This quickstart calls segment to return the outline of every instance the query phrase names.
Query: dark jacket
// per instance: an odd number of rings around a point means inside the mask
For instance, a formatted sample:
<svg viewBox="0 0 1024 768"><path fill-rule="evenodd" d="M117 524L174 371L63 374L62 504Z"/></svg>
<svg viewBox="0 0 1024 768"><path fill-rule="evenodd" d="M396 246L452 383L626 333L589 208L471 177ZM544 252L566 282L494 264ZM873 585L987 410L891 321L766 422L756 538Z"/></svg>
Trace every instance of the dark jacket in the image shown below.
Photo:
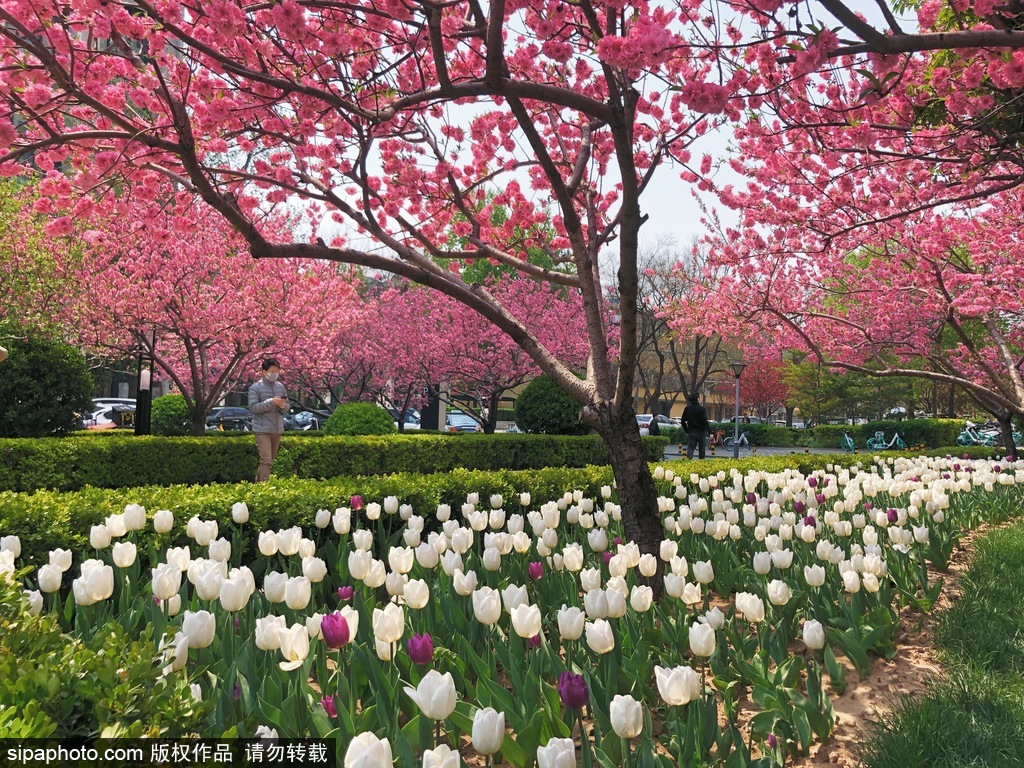
<svg viewBox="0 0 1024 768"><path fill-rule="evenodd" d="M682 425L687 432L706 432L709 427L706 410L701 404L689 402L685 408L682 415Z"/></svg>

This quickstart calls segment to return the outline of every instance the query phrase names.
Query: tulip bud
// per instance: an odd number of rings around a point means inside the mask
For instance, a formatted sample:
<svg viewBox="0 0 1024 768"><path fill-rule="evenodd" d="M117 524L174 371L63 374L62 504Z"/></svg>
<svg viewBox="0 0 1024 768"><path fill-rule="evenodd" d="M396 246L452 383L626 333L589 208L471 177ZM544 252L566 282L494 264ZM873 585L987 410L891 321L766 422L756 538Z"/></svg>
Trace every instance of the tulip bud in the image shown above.
<svg viewBox="0 0 1024 768"><path fill-rule="evenodd" d="M484 709L477 710L474 716L472 731L472 741L474 749L481 755L489 756L497 753L502 747L505 735L505 714L488 707ZM524 506L529 504L528 500Z"/></svg>
<svg viewBox="0 0 1024 768"><path fill-rule="evenodd" d="M154 531L159 534L164 534L169 532L173 526L173 515L169 509L158 510L154 515L153 520Z"/></svg>
<svg viewBox="0 0 1024 768"><path fill-rule="evenodd" d="M365 732L359 734L350 742L345 754L344 761L345 768L376 768L393 765L393 758L391 746L387 738L381 739L371 732Z"/></svg>
<svg viewBox="0 0 1024 768"><path fill-rule="evenodd" d="M644 720L642 704L630 695L615 695L611 701L609 711L612 729L621 739L632 739L641 734Z"/></svg>
<svg viewBox="0 0 1024 768"><path fill-rule="evenodd" d="M809 620L804 622L803 631L803 637L805 645L812 650L819 650L823 648L826 643L824 629L821 623L815 620Z"/></svg>
<svg viewBox="0 0 1024 768"><path fill-rule="evenodd" d="M241 525L247 523L249 519L249 511L246 502L237 502L232 505L231 510L232 520L237 524Z"/></svg>
<svg viewBox="0 0 1024 768"><path fill-rule="evenodd" d="M691 651L697 656L704 657L709 657L714 653L716 645L716 636L715 629L709 624L705 624L697 623L692 625L689 630L689 643Z"/></svg>

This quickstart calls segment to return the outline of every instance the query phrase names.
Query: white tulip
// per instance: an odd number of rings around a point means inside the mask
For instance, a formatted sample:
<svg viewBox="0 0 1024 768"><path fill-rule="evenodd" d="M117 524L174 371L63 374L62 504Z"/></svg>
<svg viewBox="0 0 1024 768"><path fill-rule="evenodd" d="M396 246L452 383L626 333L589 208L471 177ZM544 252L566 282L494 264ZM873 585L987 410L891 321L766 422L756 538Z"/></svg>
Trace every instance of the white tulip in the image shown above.
<svg viewBox="0 0 1024 768"><path fill-rule="evenodd" d="M454 681L450 672L442 674L435 670L430 670L422 679L417 688L405 687L404 689L409 698L416 704L423 716L431 720L440 721L450 716L455 707L457 699L457 694Z"/></svg>
<svg viewBox="0 0 1024 768"><path fill-rule="evenodd" d="M105 549L110 545L111 539L111 535L109 530L106 525L93 525L90 530L90 545L96 549Z"/></svg>
<svg viewBox="0 0 1024 768"><path fill-rule="evenodd" d="M277 534L273 531L264 531L259 533L258 538L258 547L261 554L266 557L270 557L278 553L278 547Z"/></svg>
<svg viewBox="0 0 1024 768"><path fill-rule="evenodd" d="M287 629L279 631L280 645L280 651L284 659L279 665L282 670L290 671L302 666L309 652L309 636L304 624L296 623Z"/></svg>
<svg viewBox="0 0 1024 768"><path fill-rule="evenodd" d="M453 583L455 591L461 596L471 596L476 589L478 581L475 571L470 571L467 575L460 570L456 570L453 576Z"/></svg>
<svg viewBox="0 0 1024 768"><path fill-rule="evenodd" d="M246 502L237 502L232 505L231 512L232 518L235 523L240 525L247 523L249 519L249 511Z"/></svg>
<svg viewBox="0 0 1024 768"><path fill-rule="evenodd" d="M479 754L487 756L495 754L501 749L505 735L505 713L497 711L489 707L483 709L479 709L475 712L472 729L472 741L473 747Z"/></svg>
<svg viewBox="0 0 1024 768"><path fill-rule="evenodd" d="M812 650L819 650L823 648L825 644L825 636L824 629L821 623L815 620L808 620L804 622L803 631L803 637L805 645Z"/></svg>
<svg viewBox="0 0 1024 768"><path fill-rule="evenodd" d="M482 624L490 626L496 623L500 618L502 607L501 596L497 590L487 587L481 587L471 594L475 618Z"/></svg>
<svg viewBox="0 0 1024 768"><path fill-rule="evenodd" d="M212 644L215 636L216 626L214 615L207 611L201 610L196 612L185 611L182 624L182 631L188 638L189 648L196 649L205 648Z"/></svg>
<svg viewBox="0 0 1024 768"><path fill-rule="evenodd" d="M669 706L682 706L698 698L701 693L702 684L696 672L688 666L680 666L672 668L655 667L656 684L662 698Z"/></svg>
<svg viewBox="0 0 1024 768"><path fill-rule="evenodd" d="M153 523L154 531L159 534L164 534L169 532L173 527L173 515L170 510L165 509L155 512L153 518Z"/></svg>
<svg viewBox="0 0 1024 768"><path fill-rule="evenodd" d="M327 567L325 562L321 559L317 557L307 557L302 560L302 574L313 583L318 583L324 580L327 573Z"/></svg>
<svg viewBox="0 0 1024 768"><path fill-rule="evenodd" d="M45 564L39 568L37 576L40 592L53 593L61 588L63 574L59 566L54 564Z"/></svg>
<svg viewBox="0 0 1024 768"><path fill-rule="evenodd" d="M128 568L135 562L137 554L136 546L132 541L115 543L112 548L112 558L116 566L120 568Z"/></svg>
<svg viewBox="0 0 1024 768"><path fill-rule="evenodd" d="M537 747L537 768L576 768L575 745L572 738L550 738L546 745Z"/></svg>
<svg viewBox="0 0 1024 768"><path fill-rule="evenodd" d="M146 521L146 512L145 508L137 504L127 504L123 513L123 518L125 525L127 531L135 531L145 529Z"/></svg>
<svg viewBox="0 0 1024 768"><path fill-rule="evenodd" d="M387 738L381 739L371 732L365 732L357 735L349 744L344 757L344 768L391 768L393 761L392 749Z"/></svg>
<svg viewBox="0 0 1024 768"><path fill-rule="evenodd" d="M280 633L286 630L287 626L285 617L272 615L256 619L255 628L255 643L258 648L265 651L277 651L280 647Z"/></svg>
<svg viewBox="0 0 1024 768"><path fill-rule="evenodd" d="M311 598L311 584L308 578L303 576L289 578L285 586L285 602L288 608L295 610L301 610L306 608Z"/></svg>
<svg viewBox="0 0 1024 768"><path fill-rule="evenodd" d="M162 563L152 570L153 576L153 596L161 600L170 600L181 588L181 569L173 563Z"/></svg>
<svg viewBox="0 0 1024 768"><path fill-rule="evenodd" d="M588 622L585 626L585 633L588 646L596 653L600 655L611 651L615 646L615 642L614 633L610 624L605 619L599 619L593 622Z"/></svg>
<svg viewBox="0 0 1024 768"><path fill-rule="evenodd" d="M716 635L715 630L710 624L704 623L691 624L688 635L690 648L694 655L702 657L710 657L714 653L716 646Z"/></svg>
<svg viewBox="0 0 1024 768"><path fill-rule="evenodd" d="M425 607L429 601L430 593L429 588L426 581L419 579L411 580L405 585L403 596L406 603L411 609L419 610Z"/></svg>
<svg viewBox="0 0 1024 768"><path fill-rule="evenodd" d="M637 737L643 732L644 717L641 703L631 696L627 695L615 695L611 701L609 711L612 728L616 735L625 739L631 739Z"/></svg>
<svg viewBox="0 0 1024 768"><path fill-rule="evenodd" d="M535 605L525 604L519 604L510 612L512 625L518 635L523 638L527 639L535 636L540 633L542 624L542 616L539 607Z"/></svg>

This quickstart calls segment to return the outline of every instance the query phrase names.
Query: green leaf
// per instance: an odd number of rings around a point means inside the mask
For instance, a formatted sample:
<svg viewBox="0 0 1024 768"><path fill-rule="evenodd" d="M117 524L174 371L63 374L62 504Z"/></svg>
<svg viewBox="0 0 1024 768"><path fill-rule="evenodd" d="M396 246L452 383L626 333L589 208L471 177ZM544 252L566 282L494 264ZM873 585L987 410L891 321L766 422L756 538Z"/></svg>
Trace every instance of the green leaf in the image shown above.
<svg viewBox="0 0 1024 768"><path fill-rule="evenodd" d="M829 675L832 689L839 695L842 695L846 688L845 681L845 668L839 663L830 647L826 646L824 654L824 663Z"/></svg>

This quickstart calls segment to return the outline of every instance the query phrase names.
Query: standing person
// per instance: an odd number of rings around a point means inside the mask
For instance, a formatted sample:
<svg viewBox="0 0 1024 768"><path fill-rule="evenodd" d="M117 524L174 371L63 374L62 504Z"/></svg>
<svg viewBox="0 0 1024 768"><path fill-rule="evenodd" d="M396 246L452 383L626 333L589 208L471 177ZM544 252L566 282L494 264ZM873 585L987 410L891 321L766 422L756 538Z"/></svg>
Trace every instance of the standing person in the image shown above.
<svg viewBox="0 0 1024 768"><path fill-rule="evenodd" d="M694 448L699 449L699 459L705 459L705 435L709 427L706 410L699 402L698 394L692 394L682 414L682 424L687 433L688 438L687 451L687 459L693 458Z"/></svg>
<svg viewBox="0 0 1024 768"><path fill-rule="evenodd" d="M272 465L279 449L281 435L284 430L284 416L289 406L287 391L284 385L278 381L281 367L275 358L268 358L262 362L263 376L249 388L248 396L249 410L253 415L252 428L255 435L260 460L255 482L262 482L269 479Z"/></svg>
<svg viewBox="0 0 1024 768"><path fill-rule="evenodd" d="M660 428L658 424L657 414L654 414L648 428L650 436L660 436Z"/></svg>

